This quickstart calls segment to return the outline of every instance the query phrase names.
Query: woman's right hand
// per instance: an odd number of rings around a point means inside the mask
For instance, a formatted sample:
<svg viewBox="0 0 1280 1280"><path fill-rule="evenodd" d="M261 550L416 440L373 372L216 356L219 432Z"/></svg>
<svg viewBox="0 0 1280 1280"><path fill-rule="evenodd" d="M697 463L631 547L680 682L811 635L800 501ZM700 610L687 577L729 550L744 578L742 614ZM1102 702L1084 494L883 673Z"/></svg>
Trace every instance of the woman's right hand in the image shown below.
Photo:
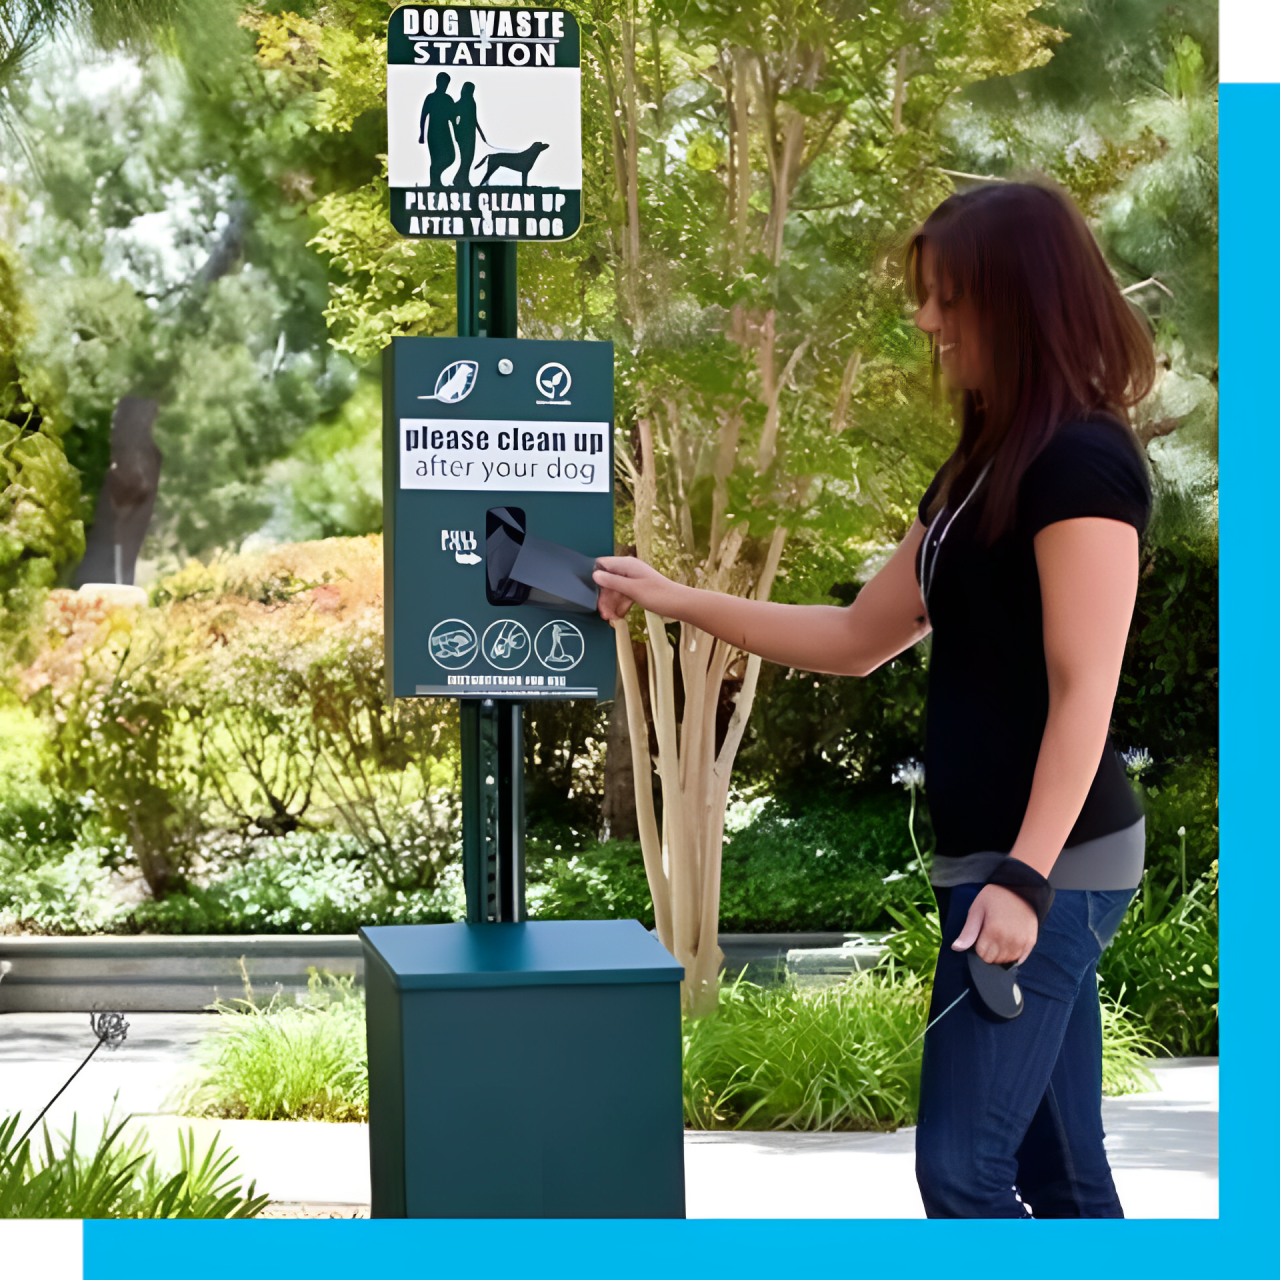
<svg viewBox="0 0 1280 1280"><path fill-rule="evenodd" d="M593 578L600 591L597 607L601 617L608 622L623 619L634 602L650 612L664 614L663 603L669 603L674 584L642 560L629 556L605 556L597 558Z"/></svg>

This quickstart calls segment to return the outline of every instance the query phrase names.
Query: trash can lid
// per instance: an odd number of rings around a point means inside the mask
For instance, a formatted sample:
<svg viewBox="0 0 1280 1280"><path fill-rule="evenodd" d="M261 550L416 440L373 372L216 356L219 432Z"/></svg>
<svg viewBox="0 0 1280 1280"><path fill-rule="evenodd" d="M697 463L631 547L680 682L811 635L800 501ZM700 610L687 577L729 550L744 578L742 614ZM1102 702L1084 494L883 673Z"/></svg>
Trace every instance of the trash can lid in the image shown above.
<svg viewBox="0 0 1280 1280"><path fill-rule="evenodd" d="M566 984L625 984L681 981L685 972L654 936L635 920L540 921L498 924L450 924L407 926L374 926L360 929L367 960L379 961L399 990L532 986Z"/></svg>

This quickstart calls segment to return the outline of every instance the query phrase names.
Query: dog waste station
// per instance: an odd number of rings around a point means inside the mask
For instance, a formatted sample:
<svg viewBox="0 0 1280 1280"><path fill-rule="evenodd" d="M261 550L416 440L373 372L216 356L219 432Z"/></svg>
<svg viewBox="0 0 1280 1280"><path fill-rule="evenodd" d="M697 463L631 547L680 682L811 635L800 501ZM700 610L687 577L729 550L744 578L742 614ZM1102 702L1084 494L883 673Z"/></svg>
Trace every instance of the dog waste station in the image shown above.
<svg viewBox="0 0 1280 1280"><path fill-rule="evenodd" d="M402 236L456 240L458 338L394 338L385 352L383 456L387 696L459 698L466 924L362 928L367 999L372 1207L374 1217L684 1217L679 963L636 921L527 921L524 884L523 703L536 699L613 698L616 636L596 613L593 559L613 551L613 351L610 343L524 340L516 336L516 241L569 239L581 222L580 40L574 15L559 9L406 5L393 12L388 25L388 164L392 223Z"/></svg>

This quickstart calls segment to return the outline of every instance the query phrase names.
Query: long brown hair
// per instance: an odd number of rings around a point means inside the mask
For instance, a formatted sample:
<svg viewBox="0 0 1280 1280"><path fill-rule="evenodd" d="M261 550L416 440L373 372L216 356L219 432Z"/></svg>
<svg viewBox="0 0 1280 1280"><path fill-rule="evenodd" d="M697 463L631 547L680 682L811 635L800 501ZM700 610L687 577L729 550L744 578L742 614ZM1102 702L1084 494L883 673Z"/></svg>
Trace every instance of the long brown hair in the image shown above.
<svg viewBox="0 0 1280 1280"><path fill-rule="evenodd" d="M1140 455L1143 451L1129 425L1129 410L1152 389L1156 363L1149 329L1121 293L1087 225L1067 194L1047 183L990 183L947 198L913 237L906 253L907 283L921 304L928 297L922 276L923 247L927 240L935 254L938 286L971 301L994 360L993 393L987 401L967 389L962 396L961 439L946 464L931 516L954 494L968 493L985 464L992 463L978 534L989 543L1013 526L1021 476L1060 426L1077 419L1105 416L1115 419Z"/></svg>

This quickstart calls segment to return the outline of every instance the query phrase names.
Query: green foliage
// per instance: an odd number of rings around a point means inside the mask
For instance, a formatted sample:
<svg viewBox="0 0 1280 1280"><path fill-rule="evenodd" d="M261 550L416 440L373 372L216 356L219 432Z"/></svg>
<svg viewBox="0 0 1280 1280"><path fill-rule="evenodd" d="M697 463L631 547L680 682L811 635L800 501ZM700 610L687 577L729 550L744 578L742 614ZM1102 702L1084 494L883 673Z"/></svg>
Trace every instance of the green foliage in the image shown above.
<svg viewBox="0 0 1280 1280"><path fill-rule="evenodd" d="M133 645L130 635L100 654L102 664L53 711L56 727L50 739L50 778L65 796L92 794L100 801L108 830L125 840L153 896L159 897L186 884L186 872L207 829L204 815L206 778L202 767L202 733L173 701L165 679L165 652L157 645Z"/></svg>
<svg viewBox="0 0 1280 1280"><path fill-rule="evenodd" d="M273 998L267 1005L257 1005L247 984L244 999L216 1006L222 1025L202 1042L199 1080L182 1095L180 1107L187 1114L242 1119L368 1121L368 1079L363 992L355 990L351 979L318 974L312 970L305 1003L290 1005Z"/></svg>
<svg viewBox="0 0 1280 1280"><path fill-rule="evenodd" d="M258 845L247 860L236 862L206 885L189 885L185 892L169 894L163 901L145 901L133 907L118 908L102 927L109 932L159 934L350 934L365 925L448 923L466 915L459 866L451 865L434 889L394 890L382 882L363 856L359 843L347 834L298 832Z"/></svg>
<svg viewBox="0 0 1280 1280"><path fill-rule="evenodd" d="M601 798L604 786L604 760L610 708L584 701L560 702L544 701L525 705L525 806L530 830L540 835L553 829L575 829L594 832L600 828ZM548 841L576 847L577 841L571 833L568 839L552 839Z"/></svg>
<svg viewBox="0 0 1280 1280"><path fill-rule="evenodd" d="M851 679L765 665L745 743L740 751L735 776L741 786L767 787L786 797L846 790L850 783L883 788L897 764L922 752L928 642L898 656L865 678ZM831 596L849 604L861 586L855 583L831 587Z"/></svg>
<svg viewBox="0 0 1280 1280"><path fill-rule="evenodd" d="M39 785L38 777L42 738L37 720L19 704L0 716L0 927L17 924L40 931L92 931L105 925L117 908L111 894L110 875L104 865L122 851L110 848L112 840L95 815L95 796L53 796Z"/></svg>
<svg viewBox="0 0 1280 1280"><path fill-rule="evenodd" d="M454 255L447 243L403 240L392 228L387 211L389 192L384 177L369 186L348 193L334 192L320 200L315 210L324 222L311 243L341 271L342 279L333 285L325 315L331 326L335 348L367 362L395 335L428 336L444 334L456 327L456 301L449 296L453 293Z"/></svg>
<svg viewBox="0 0 1280 1280"><path fill-rule="evenodd" d="M1148 1064L1160 1049L1160 1045L1152 1038L1144 1024L1120 1000L1113 1000L1100 990L1099 995L1103 1043L1102 1068L1102 1091L1105 1096L1119 1096L1150 1091L1156 1084Z"/></svg>
<svg viewBox="0 0 1280 1280"><path fill-rule="evenodd" d="M637 919L647 928L653 928L654 913L639 843L617 841L602 843L584 840L578 850L564 851L560 844L539 840L528 843L528 900L531 919Z"/></svg>
<svg viewBox="0 0 1280 1280"><path fill-rule="evenodd" d="M897 793L868 791L821 799L811 795L803 802L773 800L765 805L750 825L726 836L721 893L721 928L726 931L792 932L881 928L889 924L889 907L911 902L921 889L907 830L907 797Z"/></svg>
<svg viewBox="0 0 1280 1280"><path fill-rule="evenodd" d="M723 932L795 932L886 928L895 909L905 909L922 890L906 828L907 797L894 793L852 791L837 799L811 797L789 803L773 799L746 804L731 813L723 854L720 927ZM635 918L651 928L653 911L639 845L623 842L572 841L570 832L559 837L560 849L545 840L531 841L529 852L530 912L538 918Z"/></svg>
<svg viewBox="0 0 1280 1280"><path fill-rule="evenodd" d="M922 904L910 903L904 906L890 909L889 913L898 927L883 938L889 963L914 975L922 981L932 982L942 942L941 924L938 911Z"/></svg>
<svg viewBox="0 0 1280 1280"><path fill-rule="evenodd" d="M1208 873L1219 855L1218 798L1218 762L1215 756L1160 765L1142 779L1146 812L1147 834L1146 866L1155 881L1163 886L1177 885L1180 893Z"/></svg>
<svg viewBox="0 0 1280 1280"><path fill-rule="evenodd" d="M1145 1032L1171 1056L1218 1054L1218 925L1217 862L1183 896L1177 896L1177 884L1163 886L1149 870L1135 901L1098 965L1102 989L1129 1008L1143 1023Z"/></svg>
<svg viewBox="0 0 1280 1280"><path fill-rule="evenodd" d="M1159 757L1201 757L1216 751L1218 739L1219 648L1218 643L1218 545L1175 535L1149 549L1144 554L1137 602L1113 717L1114 733L1129 744L1147 746Z"/></svg>
<svg viewBox="0 0 1280 1280"><path fill-rule="evenodd" d="M35 860L28 850L0 844L0 925L43 933L94 933L109 929L118 910L105 862L123 858L124 850L117 846L75 845Z"/></svg>
<svg viewBox="0 0 1280 1280"><path fill-rule="evenodd" d="M261 488L262 474L316 419L339 406L355 386L351 364L329 348L322 314L327 290L327 270L306 243L317 227L301 203L322 195L331 167L364 172L357 158L369 141L363 134L338 146L313 146L315 132L274 97L268 73L254 62L251 37L234 24L238 6L218 0L201 8L207 31L195 45L179 32L169 53L101 63L56 46L45 51L18 104L30 137L9 171L23 198L23 253L41 288L43 306L28 346L28 358L57 397L58 422L91 503L106 471L112 413L120 396L131 392L160 401L155 437L165 458L150 550L177 559L240 542L271 513Z"/></svg>
<svg viewBox="0 0 1280 1280"><path fill-rule="evenodd" d="M1155 392L1138 412L1139 422L1191 437L1210 454L1216 454L1217 303L1217 0L1049 0L1038 15L1069 33L1048 64L970 87L947 120L954 169L1007 177L1032 168L1047 172L1065 185L1083 206L1122 285L1153 322L1162 368Z"/></svg>
<svg viewBox="0 0 1280 1280"><path fill-rule="evenodd" d="M814 994L787 987L762 988L742 980L722 987L717 1013L684 1023L684 1093L686 1126L704 1129L881 1130L914 1123L918 1100L921 1042L913 1043L924 1029L928 1006L928 987L913 977L890 978L870 971Z"/></svg>
<svg viewBox="0 0 1280 1280"><path fill-rule="evenodd" d="M77 1153L75 1121L70 1136L58 1146L45 1125L42 1148L33 1149L30 1138L18 1142L22 1118L15 1114L0 1121L0 1218L239 1219L256 1217L268 1203L267 1195L257 1195L255 1183L245 1189L231 1173L236 1157L225 1150L219 1152L217 1136L203 1154L198 1153L193 1130L180 1140L180 1171L167 1178L145 1154L145 1134L126 1142L122 1137L126 1121L115 1125L108 1119L93 1155Z"/></svg>
<svg viewBox="0 0 1280 1280"><path fill-rule="evenodd" d="M368 375L360 380L352 397L335 412L311 427L293 447L288 457L273 464L267 472L267 486L275 509L263 532L276 541L294 542L333 537L357 536L382 532L382 413L380 381Z"/></svg>
<svg viewBox="0 0 1280 1280"><path fill-rule="evenodd" d="M0 656L16 646L23 653L26 628L33 622L45 592L54 585L60 572L84 552L84 529L79 518L80 492L76 473L67 461L57 421L48 415L49 391L25 367L19 356L32 322L19 278L19 268L10 249L0 243Z"/></svg>

